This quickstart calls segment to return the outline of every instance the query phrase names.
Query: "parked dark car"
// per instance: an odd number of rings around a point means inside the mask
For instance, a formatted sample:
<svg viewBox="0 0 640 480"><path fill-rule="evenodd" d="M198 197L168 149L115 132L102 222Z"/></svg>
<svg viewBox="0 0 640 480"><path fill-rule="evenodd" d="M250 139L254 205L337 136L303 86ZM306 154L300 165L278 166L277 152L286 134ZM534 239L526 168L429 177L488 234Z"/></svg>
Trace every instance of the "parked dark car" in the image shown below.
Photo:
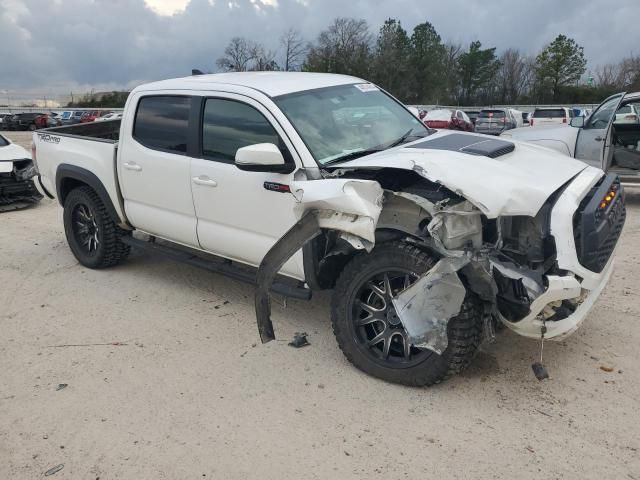
<svg viewBox="0 0 640 480"><path fill-rule="evenodd" d="M475 127L476 121L477 119L480 112L481 111L475 110L465 110L464 112L469 118Z"/></svg>
<svg viewBox="0 0 640 480"><path fill-rule="evenodd" d="M5 120L12 116L12 114L6 113L1 113L0 116L0 130L6 130L7 126L6 127L7 124Z"/></svg>
<svg viewBox="0 0 640 480"><path fill-rule="evenodd" d="M476 121L476 132L479 133L491 135L500 135L503 131L517 128L518 122L510 109L483 109L480 112Z"/></svg>
<svg viewBox="0 0 640 480"><path fill-rule="evenodd" d="M19 113L4 119L6 123L6 130L30 130L32 131L37 129L46 127L47 115L41 112L30 112L26 113Z"/></svg>

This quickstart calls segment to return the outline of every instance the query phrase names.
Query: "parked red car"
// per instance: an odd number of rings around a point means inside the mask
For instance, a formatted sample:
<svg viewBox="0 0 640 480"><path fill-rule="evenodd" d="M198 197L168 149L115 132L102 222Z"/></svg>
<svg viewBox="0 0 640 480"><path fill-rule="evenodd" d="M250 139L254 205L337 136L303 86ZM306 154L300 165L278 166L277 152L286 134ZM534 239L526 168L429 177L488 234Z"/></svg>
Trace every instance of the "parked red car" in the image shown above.
<svg viewBox="0 0 640 480"><path fill-rule="evenodd" d="M438 129L444 129L459 130L473 132L474 130L474 126L470 118L463 111L459 110L438 109L430 111L426 114L423 120L428 127Z"/></svg>
<svg viewBox="0 0 640 480"><path fill-rule="evenodd" d="M96 119L105 115L112 112L109 111L86 111L81 118L80 122L82 123L86 123L95 121Z"/></svg>

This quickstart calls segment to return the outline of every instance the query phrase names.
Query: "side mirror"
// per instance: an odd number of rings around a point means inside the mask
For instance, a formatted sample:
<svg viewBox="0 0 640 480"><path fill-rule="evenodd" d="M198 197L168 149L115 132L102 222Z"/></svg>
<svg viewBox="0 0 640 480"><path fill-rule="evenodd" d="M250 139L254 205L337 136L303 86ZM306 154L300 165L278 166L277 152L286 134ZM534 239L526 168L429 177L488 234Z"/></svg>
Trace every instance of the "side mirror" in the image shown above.
<svg viewBox="0 0 640 480"><path fill-rule="evenodd" d="M573 117L570 122L570 126L577 128L580 128L584 127L585 119L585 117L581 116L577 116L579 117Z"/></svg>
<svg viewBox="0 0 640 480"><path fill-rule="evenodd" d="M284 158L277 146L271 143L263 143L246 146L241 148L236 151L235 160L235 165L240 169L245 171L260 172L291 173L295 168L294 164L290 163L286 163Z"/></svg>

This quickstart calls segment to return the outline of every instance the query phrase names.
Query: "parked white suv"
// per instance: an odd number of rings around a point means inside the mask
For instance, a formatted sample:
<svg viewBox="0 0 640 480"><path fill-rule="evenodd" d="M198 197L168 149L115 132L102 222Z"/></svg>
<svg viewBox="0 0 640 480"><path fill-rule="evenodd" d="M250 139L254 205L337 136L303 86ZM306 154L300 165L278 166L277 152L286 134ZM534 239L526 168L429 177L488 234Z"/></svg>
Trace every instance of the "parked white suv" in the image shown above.
<svg viewBox="0 0 640 480"><path fill-rule="evenodd" d="M573 110L565 107L539 107L541 108L536 108L530 117L529 121L531 127L553 126L558 125L569 125L573 116Z"/></svg>
<svg viewBox="0 0 640 480"><path fill-rule="evenodd" d="M34 134L34 150L44 186L64 205L64 226L69 247L80 263L91 268L109 267L124 260L133 245L256 284L255 306L261 341L274 339L268 292L308 299L313 290L333 289L331 317L338 344L348 359L361 370L386 380L411 385L426 385L439 382L467 367L484 335L491 338L496 321L529 338L561 339L575 330L585 317L611 275L613 252L625 218L623 191L615 177L606 177L601 170L543 148L469 133L430 130L402 104L372 84L358 78L328 74L257 72L197 76L142 85L130 93L121 120L50 129Z"/></svg>

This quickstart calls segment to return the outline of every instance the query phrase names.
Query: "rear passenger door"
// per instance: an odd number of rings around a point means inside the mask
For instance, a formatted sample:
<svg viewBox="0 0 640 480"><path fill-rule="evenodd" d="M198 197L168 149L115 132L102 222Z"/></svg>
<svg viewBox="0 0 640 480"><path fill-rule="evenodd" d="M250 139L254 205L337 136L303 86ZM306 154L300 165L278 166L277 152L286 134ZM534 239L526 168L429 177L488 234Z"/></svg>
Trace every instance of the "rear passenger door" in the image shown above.
<svg viewBox="0 0 640 480"><path fill-rule="evenodd" d="M213 98L202 98L201 148L198 157L192 159L191 178L194 204L198 221L197 230L201 248L221 256L255 266L259 265L266 253L289 229L297 220L294 214L295 199L291 193L277 190L280 185L285 190L293 179L294 172L287 174L268 172L251 172L238 169L235 165L235 155L238 148L259 143L273 143L279 147L286 161L293 163L292 148L283 130L266 108L259 103L244 96L229 94L221 94ZM284 265L282 272L299 279L303 278L302 256L299 251Z"/></svg>
<svg viewBox="0 0 640 480"><path fill-rule="evenodd" d="M190 126L191 97L178 95L152 95L140 97L136 106L135 99L129 104L136 112L132 121L130 116L123 128L124 133L120 143L118 159L118 172L126 214L131 224L142 231L186 245L197 247L196 220L191 192L190 169L190 159L187 155Z"/></svg>

